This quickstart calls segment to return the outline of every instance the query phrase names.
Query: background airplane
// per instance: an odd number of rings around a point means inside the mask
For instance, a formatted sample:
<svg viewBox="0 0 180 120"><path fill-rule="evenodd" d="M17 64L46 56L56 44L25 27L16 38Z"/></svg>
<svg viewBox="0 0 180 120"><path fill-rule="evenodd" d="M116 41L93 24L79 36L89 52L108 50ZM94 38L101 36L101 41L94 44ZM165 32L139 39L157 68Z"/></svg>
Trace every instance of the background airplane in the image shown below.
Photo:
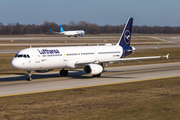
<svg viewBox="0 0 180 120"><path fill-rule="evenodd" d="M84 46L62 47L44 47L30 48L24 49L18 52L12 60L11 62L11 66L16 69L25 70L29 73L28 74L27 80L32 80L31 73L32 75L32 71L41 72L46 72L50 71L54 69L63 69L61 70L60 71L60 75L63 76L68 76L68 70L64 69L71 68L83 68L84 73L86 74L90 74L94 77L101 77L101 73L102 73L104 69L104 65L109 63L114 62L122 63L122 61L137 60L148 59L166 57L168 60L168 55L164 56L156 56L144 57L124 58L128 55L136 51L135 47L130 46L132 29L133 18L129 18L124 29L122 34L117 44L115 45L93 46Z"/></svg>
<svg viewBox="0 0 180 120"><path fill-rule="evenodd" d="M82 36L84 36L85 32L87 32L85 28L85 31L81 30L76 30L68 31L64 31L63 26L62 28L61 24L59 24L60 30L60 32L53 31L50 29L51 32L60 34L68 36L68 37L73 36L77 37L77 35Z"/></svg>

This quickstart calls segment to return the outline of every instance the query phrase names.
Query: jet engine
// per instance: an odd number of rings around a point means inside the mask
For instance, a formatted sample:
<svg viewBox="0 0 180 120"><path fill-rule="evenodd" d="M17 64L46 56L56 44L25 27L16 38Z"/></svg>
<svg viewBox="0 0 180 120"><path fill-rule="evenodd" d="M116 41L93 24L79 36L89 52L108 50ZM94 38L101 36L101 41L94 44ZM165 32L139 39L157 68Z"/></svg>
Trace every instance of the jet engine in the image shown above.
<svg viewBox="0 0 180 120"><path fill-rule="evenodd" d="M83 34L80 34L80 36L83 36Z"/></svg>
<svg viewBox="0 0 180 120"><path fill-rule="evenodd" d="M96 75L102 72L103 71L103 67L101 65L97 64L88 64L86 65L85 65L83 69L84 73L94 75Z"/></svg>
<svg viewBox="0 0 180 120"><path fill-rule="evenodd" d="M47 69L45 70L37 70L34 72L40 73L44 73L54 70L52 69Z"/></svg>

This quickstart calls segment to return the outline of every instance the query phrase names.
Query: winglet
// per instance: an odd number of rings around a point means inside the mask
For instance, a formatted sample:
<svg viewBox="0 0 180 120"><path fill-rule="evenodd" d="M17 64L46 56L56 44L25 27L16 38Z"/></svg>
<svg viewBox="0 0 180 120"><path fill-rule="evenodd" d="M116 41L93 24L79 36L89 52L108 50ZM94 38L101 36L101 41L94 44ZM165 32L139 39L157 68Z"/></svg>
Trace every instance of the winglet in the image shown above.
<svg viewBox="0 0 180 120"><path fill-rule="evenodd" d="M166 55L161 57L167 57L165 58L169 59L169 53Z"/></svg>
<svg viewBox="0 0 180 120"><path fill-rule="evenodd" d="M169 52L166 56L167 59L169 59Z"/></svg>

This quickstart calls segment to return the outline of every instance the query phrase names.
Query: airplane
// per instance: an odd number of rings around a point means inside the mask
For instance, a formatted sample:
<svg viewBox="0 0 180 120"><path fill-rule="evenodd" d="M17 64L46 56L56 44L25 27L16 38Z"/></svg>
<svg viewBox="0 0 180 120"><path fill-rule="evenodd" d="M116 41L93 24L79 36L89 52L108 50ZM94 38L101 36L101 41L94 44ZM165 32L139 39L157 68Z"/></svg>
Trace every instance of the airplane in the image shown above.
<svg viewBox="0 0 180 120"><path fill-rule="evenodd" d="M124 58L128 55L139 49L135 49L135 47L131 46L130 47L132 28L133 18L129 18L126 24L122 34L117 44L115 45L110 44L106 45L98 46L80 46L58 47L45 47L27 48L19 51L14 57L11 62L11 66L16 69L22 70L26 70L28 73L27 80L30 81L32 80L32 71L39 72L48 72L54 69L61 69L60 72L60 76L68 76L68 72L67 68L72 68L74 69L79 68L83 68L84 73L87 74L91 74L93 78L94 77L101 77L101 74L104 70L104 66L109 63L114 62L123 63L121 62L126 61L135 60L140 61L143 59L149 59L165 57L168 59L169 54L162 56L137 57L129 58Z"/></svg>
<svg viewBox="0 0 180 120"><path fill-rule="evenodd" d="M68 37L73 36L77 37L77 35L82 36L83 37L85 33L86 32L87 32L86 28L85 31L81 30L65 31L64 32L63 26L62 28L61 24L59 24L60 30L60 32L52 31L50 28L50 32L56 33L68 36Z"/></svg>

